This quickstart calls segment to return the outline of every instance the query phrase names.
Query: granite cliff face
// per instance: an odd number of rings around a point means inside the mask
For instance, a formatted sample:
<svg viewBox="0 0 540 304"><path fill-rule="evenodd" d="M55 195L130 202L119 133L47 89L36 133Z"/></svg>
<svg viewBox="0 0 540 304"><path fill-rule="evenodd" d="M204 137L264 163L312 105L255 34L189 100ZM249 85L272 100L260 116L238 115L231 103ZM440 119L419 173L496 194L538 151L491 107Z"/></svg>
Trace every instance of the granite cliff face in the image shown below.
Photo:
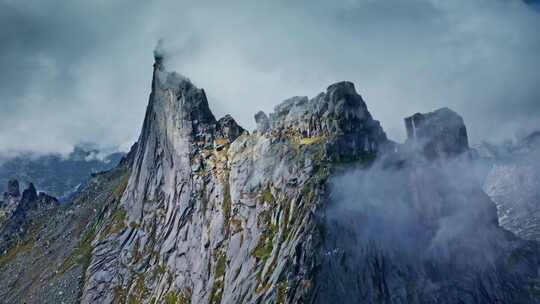
<svg viewBox="0 0 540 304"><path fill-rule="evenodd" d="M409 139L402 145L388 140L378 121L374 120L351 82L338 82L313 98L293 97L276 106L271 114L260 112L255 115L257 129L251 134L238 125L230 115L216 120L209 107L205 92L183 76L166 71L162 57L156 55L150 96L140 138L116 169L95 176L69 206L57 206L28 222L28 232L16 243L6 247L7 253L0 260L0 295L9 303L16 303L19 297L30 303L330 303L337 301L345 303L521 303L538 301L538 267L536 243L523 241L499 227L495 205L481 189L480 183L466 172L471 159L465 125L461 117L447 108L405 119ZM12 182L6 196L20 197L18 187ZM24 281L14 279L14 274L23 277Z"/></svg>

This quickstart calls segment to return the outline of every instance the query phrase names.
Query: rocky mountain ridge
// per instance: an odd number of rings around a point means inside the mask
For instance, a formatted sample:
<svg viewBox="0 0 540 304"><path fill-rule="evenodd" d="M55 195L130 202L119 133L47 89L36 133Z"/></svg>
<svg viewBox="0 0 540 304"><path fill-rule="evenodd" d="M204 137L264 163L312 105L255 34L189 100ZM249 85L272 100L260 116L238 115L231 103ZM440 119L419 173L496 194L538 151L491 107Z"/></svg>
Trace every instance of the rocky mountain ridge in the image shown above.
<svg viewBox="0 0 540 304"><path fill-rule="evenodd" d="M28 225L34 234L18 241L0 260L0 294L9 303L16 303L20 298L29 303L258 303L330 303L337 300L346 303L522 303L538 301L538 251L536 242L523 241L498 226L497 209L477 180L466 173L471 160L465 124L459 115L447 109L405 118L409 138L404 145L388 140L379 122L373 119L364 101L350 82L336 82L314 98L294 97L279 104L269 116L262 112L256 113L257 130L252 133L246 131L229 116L216 120L209 107L205 92L183 76L166 71L159 53L155 59L151 93L140 137L128 155L115 169L95 176L70 205L53 208L48 218L38 217ZM37 261L49 265L45 268L23 266ZM14 274L23 277L24 281L14 280Z"/></svg>

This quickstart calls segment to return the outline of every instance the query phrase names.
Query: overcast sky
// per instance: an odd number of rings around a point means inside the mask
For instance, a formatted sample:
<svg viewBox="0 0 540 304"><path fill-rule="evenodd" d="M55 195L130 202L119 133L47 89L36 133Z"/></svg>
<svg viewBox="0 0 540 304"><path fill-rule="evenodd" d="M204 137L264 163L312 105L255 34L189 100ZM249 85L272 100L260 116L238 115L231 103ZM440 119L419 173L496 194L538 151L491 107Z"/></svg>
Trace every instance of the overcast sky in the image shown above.
<svg viewBox="0 0 540 304"><path fill-rule="evenodd" d="M213 111L218 117L230 112L247 129L253 129L253 114L260 109L269 112L279 102L293 95L314 96L333 82L344 80L353 81L374 117L379 120L392 140L402 141L405 135L402 117L447 106L463 115L473 142L506 137L521 129L540 128L540 11L536 2L517 0L439 0L243 1L151 1L103 0L83 1L61 0L0 0L0 153L35 152L67 152L78 142L95 142L103 146L129 147L139 134L149 93L154 47L161 38L171 56L167 69L178 71L206 90Z"/></svg>

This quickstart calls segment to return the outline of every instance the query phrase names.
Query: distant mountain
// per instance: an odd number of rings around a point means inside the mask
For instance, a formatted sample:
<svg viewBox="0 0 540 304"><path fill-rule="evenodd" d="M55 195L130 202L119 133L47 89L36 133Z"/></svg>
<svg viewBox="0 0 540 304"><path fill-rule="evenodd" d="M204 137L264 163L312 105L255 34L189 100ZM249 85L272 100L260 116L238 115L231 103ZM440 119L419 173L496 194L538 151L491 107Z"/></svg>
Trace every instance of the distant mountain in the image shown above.
<svg viewBox="0 0 540 304"><path fill-rule="evenodd" d="M0 253L4 253L6 249L11 247L24 238L29 226L35 219L35 212L40 211L45 213L49 210L53 209L58 203L57 199L42 192L38 192L32 183L29 183L27 188L20 192L19 183L17 180L10 180L8 184L8 190L3 195L3 199L0 199L0 231L3 231L0 235Z"/></svg>
<svg viewBox="0 0 540 304"><path fill-rule="evenodd" d="M67 197L70 193L74 192L79 185L90 178L91 174L111 169L116 166L125 153L118 152L105 154L88 146L76 146L72 152L66 156L55 154L42 155L24 154L0 162L0 193L5 192L9 180L16 179L24 183L32 182L39 191L42 191L61 199Z"/></svg>

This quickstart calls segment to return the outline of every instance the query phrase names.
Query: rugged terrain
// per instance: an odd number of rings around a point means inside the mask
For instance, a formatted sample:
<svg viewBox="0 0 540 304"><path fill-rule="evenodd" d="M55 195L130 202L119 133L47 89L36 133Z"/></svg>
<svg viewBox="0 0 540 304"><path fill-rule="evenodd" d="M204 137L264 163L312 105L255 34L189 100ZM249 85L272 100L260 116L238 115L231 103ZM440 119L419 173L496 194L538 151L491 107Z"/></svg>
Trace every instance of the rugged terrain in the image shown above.
<svg viewBox="0 0 540 304"><path fill-rule="evenodd" d="M96 175L69 205L61 204L54 198L43 193L36 194L33 184L19 196L14 190L5 194L3 203L0 203L0 210L4 215L4 221L0 221L0 291L2 303L79 303L85 278L85 271L92 253L91 242L95 239L94 227L110 204L119 198L127 181L127 163L123 162L116 168L106 173Z"/></svg>
<svg viewBox="0 0 540 304"><path fill-rule="evenodd" d="M364 101L351 82L338 82L313 98L293 97L276 106L272 114L260 112L255 115L258 129L251 133L240 127L230 115L216 120L209 107L205 92L183 76L166 71L159 53L154 65L152 88L140 138L116 169L95 176L68 206L36 207L29 211L24 226L15 241L7 242L0 260L0 295L6 303L243 303L382 303L534 303L539 301L538 250L536 242L522 240L499 226L496 206L482 190L482 181L468 171L476 157L469 147L466 128L462 118L448 108L404 119L409 139L402 145L388 140L380 124L370 114ZM0 230L0 237L10 237L15 212L8 211ZM21 203L4 203L4 207Z"/></svg>

